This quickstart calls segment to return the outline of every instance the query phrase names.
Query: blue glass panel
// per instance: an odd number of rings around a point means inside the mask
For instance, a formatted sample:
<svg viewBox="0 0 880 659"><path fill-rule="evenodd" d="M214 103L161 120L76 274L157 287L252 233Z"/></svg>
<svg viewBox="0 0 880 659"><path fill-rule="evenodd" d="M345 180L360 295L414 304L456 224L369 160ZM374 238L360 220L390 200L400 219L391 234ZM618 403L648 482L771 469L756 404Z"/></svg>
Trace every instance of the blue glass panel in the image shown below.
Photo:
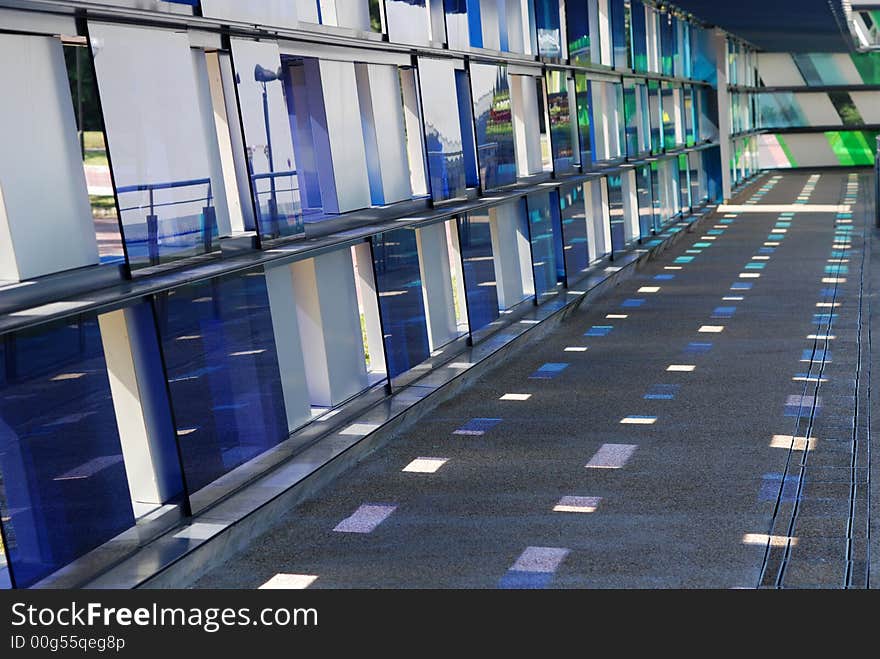
<svg viewBox="0 0 880 659"><path fill-rule="evenodd" d="M625 234L625 219L623 202L622 179L620 173L608 175L607 180L609 211L611 232L611 243L612 251L617 251L623 249L626 243Z"/></svg>
<svg viewBox="0 0 880 659"><path fill-rule="evenodd" d="M670 84L665 82L661 84L661 89L663 132L664 147L668 150L676 148L675 117L675 110L674 105L675 101L673 88Z"/></svg>
<svg viewBox="0 0 880 659"><path fill-rule="evenodd" d="M696 124L697 142L710 141L718 138L718 118L717 99L716 95L706 88L700 87L695 87L696 115L697 119Z"/></svg>
<svg viewBox="0 0 880 659"><path fill-rule="evenodd" d="M678 21L668 12L662 12L660 15L660 37L661 59L661 72L665 75L673 77L676 73L677 45L676 35L677 29L676 25Z"/></svg>
<svg viewBox="0 0 880 659"><path fill-rule="evenodd" d="M479 164L483 188L488 190L516 182L517 177L515 147L515 138L513 129L510 92L506 66L473 63L470 68Z"/></svg>
<svg viewBox="0 0 880 659"><path fill-rule="evenodd" d="M636 169L636 177L637 197L639 217L640 237L644 238L651 235L654 225L654 210L653 205L652 174L650 166L645 165Z"/></svg>
<svg viewBox="0 0 880 659"><path fill-rule="evenodd" d="M692 205L696 206L702 204L706 199L705 195L704 172L701 164L702 156L698 151L688 154L689 175L691 190L690 194Z"/></svg>
<svg viewBox="0 0 880 659"><path fill-rule="evenodd" d="M189 491L194 492L238 466L287 439L288 430L266 282L262 268L240 274L230 275L181 287L156 296L155 305L184 470Z"/></svg>
<svg viewBox="0 0 880 659"><path fill-rule="evenodd" d="M682 154L678 156L679 184L679 191L682 209L686 210L691 207L691 193L690 172L688 164L688 158L686 154Z"/></svg>
<svg viewBox="0 0 880 659"><path fill-rule="evenodd" d="M648 110L651 134L651 153L658 154L662 152L664 142L663 137L662 108L660 84L657 80L648 80Z"/></svg>
<svg viewBox="0 0 880 659"><path fill-rule="evenodd" d="M707 187L707 194L710 203L721 203L723 197L722 182L722 165L720 152L720 148L714 147L702 151L703 159L703 167L706 173Z"/></svg>
<svg viewBox="0 0 880 659"><path fill-rule="evenodd" d="M584 74L575 74L576 90L577 116L580 154L580 162L583 170L590 170L594 161L592 146L594 139L594 132L592 118L592 98L591 83Z"/></svg>
<svg viewBox="0 0 880 659"><path fill-rule="evenodd" d="M621 158L626 157L626 132L623 83L612 83L612 88L616 105L616 118L614 122L618 133L617 137L617 141L619 152L616 157Z"/></svg>
<svg viewBox="0 0 880 659"><path fill-rule="evenodd" d="M583 66L591 63L591 36L589 30L589 2L566 2L566 23L569 58L573 64ZM597 40L599 35L595 35Z"/></svg>
<svg viewBox="0 0 880 659"><path fill-rule="evenodd" d="M232 40L232 51L236 69L237 94L239 99L251 193L254 203L256 226L261 235L269 238L302 234L304 230L300 185L304 172L298 172L294 156L291 128L307 117L308 122L326 121L320 113L316 117L311 116L314 104L296 103L296 109L303 116L298 123L293 101L323 95L320 87L315 81L320 80L317 60L286 60L283 68L277 49L248 41ZM303 86L294 87L294 77L289 69L304 61L307 72Z"/></svg>
<svg viewBox="0 0 880 659"><path fill-rule="evenodd" d="M134 525L134 519L97 316L84 315L3 336L0 348L0 507L7 554L16 586L27 587Z"/></svg>
<svg viewBox="0 0 880 659"><path fill-rule="evenodd" d="M631 40L631 55L632 67L635 71L644 72L648 71L647 36L647 26L645 6L638 0L632 0L631 5L631 22L630 26Z"/></svg>
<svg viewBox="0 0 880 659"><path fill-rule="evenodd" d="M710 31L696 26L691 26L692 42L691 53L693 58L692 69L692 74L694 79L705 81L713 85L717 84L717 75L716 62L711 35Z"/></svg>
<svg viewBox="0 0 880 659"><path fill-rule="evenodd" d="M688 21L680 19L678 23L678 35L679 45L678 43L679 57L677 63L680 67L679 77L692 78L691 31L691 26Z"/></svg>
<svg viewBox="0 0 880 659"><path fill-rule="evenodd" d="M459 107L451 108L450 103L458 100L458 83L455 70L451 61L423 58L418 60L420 85L426 138L426 149L432 196L435 201L439 201L463 196L467 187L466 168L462 136L462 127ZM466 110L471 106L468 99Z"/></svg>
<svg viewBox="0 0 880 659"><path fill-rule="evenodd" d="M623 86L624 105L625 135L626 154L631 157L637 157L641 150L641 142L639 138L640 122L641 118L639 110L639 85L631 79L627 79Z"/></svg>
<svg viewBox="0 0 880 659"><path fill-rule="evenodd" d="M466 0L467 22L470 35L470 44L472 47L479 48L483 46L480 0ZM449 17L449 12L447 12L447 21Z"/></svg>
<svg viewBox="0 0 880 659"><path fill-rule="evenodd" d="M558 285L564 281L564 264L558 199L555 192L549 193L535 193L527 196L527 207L532 254L535 289L538 299L556 293Z"/></svg>
<svg viewBox="0 0 880 659"><path fill-rule="evenodd" d="M454 73L459 122L465 178L465 182L468 187L477 187L479 183L479 176L473 130L473 117L469 77L466 71L457 69Z"/></svg>
<svg viewBox="0 0 880 659"><path fill-rule="evenodd" d="M372 236L377 289L385 342L385 351L390 377L394 377L412 368L427 359L430 354L415 229L397 229Z"/></svg>
<svg viewBox="0 0 880 659"><path fill-rule="evenodd" d="M476 20L478 24L476 34L479 42L476 46L481 46L481 29L479 29L479 0L443 0L443 7L445 16L447 43L451 49L460 50L465 50L471 45L469 22L472 18L469 9L472 5L476 6Z"/></svg>
<svg viewBox="0 0 880 659"><path fill-rule="evenodd" d="M630 37L631 5L624 0L609 0L611 38L613 49L613 66L618 69L632 69Z"/></svg>
<svg viewBox="0 0 880 659"><path fill-rule="evenodd" d="M459 218L458 223L460 249L463 263L464 282L467 301L468 318L471 331L475 331L487 325L499 317L499 308L489 215L487 210L467 214Z"/></svg>
<svg viewBox="0 0 880 659"><path fill-rule="evenodd" d="M559 0L535 0L535 21L537 32L539 54L543 57L558 59L562 57L562 36L560 28L560 5Z"/></svg>
<svg viewBox="0 0 880 659"><path fill-rule="evenodd" d="M697 137L695 128L696 124L694 88L690 85L685 85L683 93L684 95L684 115L683 119L684 123L685 137L686 146L691 146L695 145Z"/></svg>
<svg viewBox="0 0 880 659"><path fill-rule="evenodd" d="M559 193L564 249L564 262L569 282L575 281L578 276L589 266L589 248L587 231L585 197L582 183L568 186L562 186Z"/></svg>
<svg viewBox="0 0 880 659"><path fill-rule="evenodd" d="M569 82L564 71L553 70L547 72L546 77L548 108L550 124L551 149L553 158L554 170L557 174L572 171L576 166L577 162L574 151L574 137L568 89Z"/></svg>

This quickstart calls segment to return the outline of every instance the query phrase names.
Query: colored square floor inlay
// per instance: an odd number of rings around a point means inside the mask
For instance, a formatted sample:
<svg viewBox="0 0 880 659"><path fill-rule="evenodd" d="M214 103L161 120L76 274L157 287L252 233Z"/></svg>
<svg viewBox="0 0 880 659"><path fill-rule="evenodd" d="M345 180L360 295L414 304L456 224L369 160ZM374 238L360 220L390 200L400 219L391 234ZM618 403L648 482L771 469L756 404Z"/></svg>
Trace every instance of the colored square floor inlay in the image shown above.
<svg viewBox="0 0 880 659"><path fill-rule="evenodd" d="M641 307L645 303L645 299L637 299L631 298L624 301L621 305L621 307L628 308L634 308Z"/></svg>
<svg viewBox="0 0 880 659"><path fill-rule="evenodd" d="M453 434L460 435L468 435L479 436L490 430L503 420L500 418L473 418L464 425L454 431Z"/></svg>
<svg viewBox="0 0 880 659"><path fill-rule="evenodd" d="M709 352L712 348L714 344L707 342L690 342L683 351L686 353L697 353L697 354Z"/></svg>
<svg viewBox="0 0 880 659"><path fill-rule="evenodd" d="M583 335L590 337L599 337L606 336L613 330L613 326L609 325L604 325L602 326L593 326Z"/></svg>
<svg viewBox="0 0 880 659"><path fill-rule="evenodd" d="M567 363L545 363L536 371L530 375L530 379L550 379L558 375L570 365Z"/></svg>
<svg viewBox="0 0 880 659"><path fill-rule="evenodd" d="M656 384L651 386L643 398L649 400L673 400L681 385L669 384Z"/></svg>

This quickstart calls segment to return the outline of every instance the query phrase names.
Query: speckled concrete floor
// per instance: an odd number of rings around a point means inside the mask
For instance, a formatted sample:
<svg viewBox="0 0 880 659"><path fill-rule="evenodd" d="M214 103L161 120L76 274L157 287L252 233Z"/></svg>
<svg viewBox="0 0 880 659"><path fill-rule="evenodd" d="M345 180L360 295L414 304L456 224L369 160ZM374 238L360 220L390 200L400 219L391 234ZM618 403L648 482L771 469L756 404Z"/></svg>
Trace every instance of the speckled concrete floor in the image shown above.
<svg viewBox="0 0 880 659"><path fill-rule="evenodd" d="M649 264L605 298L581 310L549 338L489 374L287 516L235 558L207 573L195 588L257 588L271 579L316 588L446 588L542 587L557 588L821 587L864 586L868 567L867 444L853 429L870 403L856 383L870 356L859 333L866 220L861 200L849 217L830 212L799 212L791 216L760 209L769 204L836 204L863 198L869 180L841 173L798 172L766 177L737 201L763 212L720 213L686 241ZM404 470L419 457L446 459L435 472ZM546 362L568 365L550 378L529 377ZM585 336L592 326L613 326L604 336ZM505 394L529 394L526 400L502 400ZM462 429L485 428L484 434L455 434ZM475 418L501 420L468 425Z"/></svg>

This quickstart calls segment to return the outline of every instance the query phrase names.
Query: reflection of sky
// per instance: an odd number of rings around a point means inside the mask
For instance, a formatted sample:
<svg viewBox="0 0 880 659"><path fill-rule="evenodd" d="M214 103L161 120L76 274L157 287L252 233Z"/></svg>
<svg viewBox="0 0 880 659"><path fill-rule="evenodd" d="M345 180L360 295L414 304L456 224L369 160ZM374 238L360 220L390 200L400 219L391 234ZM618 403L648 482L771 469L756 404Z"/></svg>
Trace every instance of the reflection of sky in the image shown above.
<svg viewBox="0 0 880 659"><path fill-rule="evenodd" d="M452 151L462 149L462 141L458 113L456 109L456 92L453 62L426 58L419 58L420 78L422 82L421 91L427 133L437 132L444 149Z"/></svg>

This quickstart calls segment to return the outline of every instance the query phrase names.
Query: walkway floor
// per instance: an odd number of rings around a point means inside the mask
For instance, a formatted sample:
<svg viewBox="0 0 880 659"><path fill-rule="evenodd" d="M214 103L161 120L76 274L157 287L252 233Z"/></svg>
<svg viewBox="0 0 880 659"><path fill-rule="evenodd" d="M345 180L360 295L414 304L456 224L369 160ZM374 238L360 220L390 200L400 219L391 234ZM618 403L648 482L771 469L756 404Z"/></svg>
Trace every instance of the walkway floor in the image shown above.
<svg viewBox="0 0 880 659"><path fill-rule="evenodd" d="M866 211L873 183L867 173L795 173L765 176L737 201L742 209L717 215L701 224L700 231L646 266L609 295L573 315L551 337L489 374L289 515L237 557L205 575L195 587L257 587L267 582L281 586L397 588L430 587L494 588L821 587L867 586L869 570L870 451L869 236L875 232Z"/></svg>

